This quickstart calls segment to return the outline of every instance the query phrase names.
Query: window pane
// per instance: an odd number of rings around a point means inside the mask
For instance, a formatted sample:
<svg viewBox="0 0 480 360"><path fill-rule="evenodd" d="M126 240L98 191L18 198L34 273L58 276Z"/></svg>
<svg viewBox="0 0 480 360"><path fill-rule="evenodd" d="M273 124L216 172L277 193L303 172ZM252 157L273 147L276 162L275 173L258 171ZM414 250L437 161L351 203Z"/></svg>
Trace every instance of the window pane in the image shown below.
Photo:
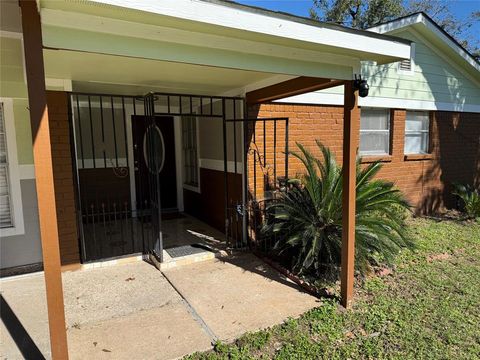
<svg viewBox="0 0 480 360"><path fill-rule="evenodd" d="M6 165L1 165L0 168L0 228L11 227L12 225L11 211L9 195L8 173Z"/></svg>
<svg viewBox="0 0 480 360"><path fill-rule="evenodd" d="M0 228L3 228L10 227L14 224L12 224L11 216L9 196L7 195L4 195L0 196Z"/></svg>
<svg viewBox="0 0 480 360"><path fill-rule="evenodd" d="M405 130L405 142L404 151L406 154L427 153L429 150L429 113L420 111L407 111Z"/></svg>
<svg viewBox="0 0 480 360"><path fill-rule="evenodd" d="M5 137L4 135L0 133L0 164L5 164L7 161L7 153Z"/></svg>
<svg viewBox="0 0 480 360"><path fill-rule="evenodd" d="M365 109L365 108L361 110L361 130L389 130L389 109Z"/></svg>
<svg viewBox="0 0 480 360"><path fill-rule="evenodd" d="M188 185L198 186L198 169L197 148L196 125L196 118L192 116L183 116L182 119L182 146L183 150L184 172L184 183Z"/></svg>
<svg viewBox="0 0 480 360"><path fill-rule="evenodd" d="M0 228L10 227L14 225L13 224L11 213L10 195L9 180L8 176L7 153L7 147L5 129L5 124L3 103L0 103Z"/></svg>
<svg viewBox="0 0 480 360"><path fill-rule="evenodd" d="M413 131L428 130L429 128L429 117L428 112L412 112L408 111L407 113L406 122L406 130L409 131Z"/></svg>
<svg viewBox="0 0 480 360"><path fill-rule="evenodd" d="M360 153L363 154L383 155L389 153L389 132L369 133L361 133L360 142Z"/></svg>
<svg viewBox="0 0 480 360"><path fill-rule="evenodd" d="M379 109L361 108L360 139L360 154L384 155L389 153L390 133L390 114L388 109Z"/></svg>
<svg viewBox="0 0 480 360"><path fill-rule="evenodd" d="M7 163L7 151L6 136L5 132L4 115L3 103L0 103L0 164L4 164Z"/></svg>
<svg viewBox="0 0 480 360"><path fill-rule="evenodd" d="M405 141L405 146L404 150L405 154L409 154L426 153L428 152L428 133L412 133L410 134L406 134Z"/></svg>

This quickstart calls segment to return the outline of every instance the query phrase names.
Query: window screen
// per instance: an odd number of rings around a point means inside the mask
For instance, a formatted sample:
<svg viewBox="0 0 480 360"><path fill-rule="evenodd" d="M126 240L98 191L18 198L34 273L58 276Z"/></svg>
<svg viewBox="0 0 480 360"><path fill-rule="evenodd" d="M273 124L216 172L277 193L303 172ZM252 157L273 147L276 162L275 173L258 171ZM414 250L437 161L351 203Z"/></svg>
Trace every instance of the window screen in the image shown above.
<svg viewBox="0 0 480 360"><path fill-rule="evenodd" d="M360 155L382 155L389 154L390 148L390 113L389 109L377 109L361 108L360 135Z"/></svg>
<svg viewBox="0 0 480 360"><path fill-rule="evenodd" d="M182 144L183 150L184 172L184 184L197 187L198 185L198 159L197 140L196 117L192 116L182 116Z"/></svg>
<svg viewBox="0 0 480 360"><path fill-rule="evenodd" d="M406 118L405 137L405 141L404 150L405 154L425 154L429 152L429 127L430 121L428 112L412 111L407 111Z"/></svg>
<svg viewBox="0 0 480 360"><path fill-rule="evenodd" d="M4 104L0 102L0 228L12 227L13 223L11 207L10 191L9 180L8 167L7 144L6 134L5 127L4 108Z"/></svg>

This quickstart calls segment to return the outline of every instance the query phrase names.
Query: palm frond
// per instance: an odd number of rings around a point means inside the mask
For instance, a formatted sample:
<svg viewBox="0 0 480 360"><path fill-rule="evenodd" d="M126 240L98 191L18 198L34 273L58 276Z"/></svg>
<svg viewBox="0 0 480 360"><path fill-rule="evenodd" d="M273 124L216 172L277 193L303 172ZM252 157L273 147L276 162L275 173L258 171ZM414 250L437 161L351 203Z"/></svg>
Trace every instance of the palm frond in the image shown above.
<svg viewBox="0 0 480 360"><path fill-rule="evenodd" d="M315 157L312 152L301 144L297 143L298 151L288 152L303 164L305 172L301 179L292 180L288 191L280 194L274 202L266 207L270 215L262 230L265 235L277 235L276 250L281 251L289 250L289 254L293 254L293 268L299 272L317 272L325 265L338 266L341 258L342 214L342 168L338 165L332 152L317 139L316 144L321 154L319 158ZM383 164L376 162L362 168L358 159L356 179L356 259L357 269L364 270L370 263L376 263L380 259L387 263L391 261L401 248L414 246L407 236L404 218L397 216L399 207L405 211L411 207L400 191L396 189L393 183L376 178Z"/></svg>

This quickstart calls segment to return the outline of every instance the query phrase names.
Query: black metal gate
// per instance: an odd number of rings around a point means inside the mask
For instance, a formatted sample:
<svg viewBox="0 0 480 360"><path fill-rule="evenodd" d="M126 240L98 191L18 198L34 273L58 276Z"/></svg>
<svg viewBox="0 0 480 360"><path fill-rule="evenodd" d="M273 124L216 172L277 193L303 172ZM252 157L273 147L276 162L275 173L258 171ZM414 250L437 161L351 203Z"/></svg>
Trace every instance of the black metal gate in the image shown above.
<svg viewBox="0 0 480 360"><path fill-rule="evenodd" d="M225 120L225 124L242 122L243 132L242 176L243 196L242 201L232 202L227 202L226 230L228 243L234 248L243 248L266 252L274 245L275 239L263 237L261 229L265 219L267 206L276 199L279 193L287 190L287 180L289 176L289 159L288 155L289 147L289 117L272 117L270 118L250 118ZM227 142L229 137L225 136Z"/></svg>
<svg viewBox="0 0 480 360"><path fill-rule="evenodd" d="M258 248L272 246L261 239L259 230L264 219L266 204L275 200L276 194L286 188L285 181L288 177L288 118L245 118L246 109L244 99L239 97L219 97L179 94L151 93L144 96L127 96L81 93L72 93L70 99L71 103L75 169L77 186L77 208L82 260L85 262L133 254L154 255L158 261L163 262L162 212L175 210L175 203L166 201L172 190L168 184L168 158L165 154L168 149L169 130L168 123L176 116L192 116L202 120L206 118L221 121L222 126L221 143L223 155L225 239L230 248Z"/></svg>

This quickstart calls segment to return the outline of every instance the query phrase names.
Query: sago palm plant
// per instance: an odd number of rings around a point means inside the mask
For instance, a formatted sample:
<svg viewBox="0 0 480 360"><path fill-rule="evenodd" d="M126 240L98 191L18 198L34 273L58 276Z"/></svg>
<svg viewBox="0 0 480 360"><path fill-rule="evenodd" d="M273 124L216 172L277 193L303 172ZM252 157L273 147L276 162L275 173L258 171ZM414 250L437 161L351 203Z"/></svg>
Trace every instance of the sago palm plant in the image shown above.
<svg viewBox="0 0 480 360"><path fill-rule="evenodd" d="M461 201L462 207L468 218L473 219L480 219L480 189L474 187L469 185L454 184L454 189L453 194L459 197Z"/></svg>
<svg viewBox="0 0 480 360"><path fill-rule="evenodd" d="M342 227L342 171L330 150L317 141L317 145L324 159L316 158L311 152L297 142L299 152L293 151L289 153L300 160L306 169L301 179L290 180L290 187L288 191L280 194L278 199L267 207L269 221L262 228L265 235L274 236L277 240L275 248L281 251L287 250L293 257L293 269L301 273L312 272L317 273L322 269L335 267L340 264ZM406 212L409 205L400 191L395 188L393 183L373 178L383 166L379 163L373 163L362 169L357 160L356 183L356 264L358 270L365 270L369 263L390 262L401 248L413 246L406 234L406 228L403 216L399 216L399 210Z"/></svg>

